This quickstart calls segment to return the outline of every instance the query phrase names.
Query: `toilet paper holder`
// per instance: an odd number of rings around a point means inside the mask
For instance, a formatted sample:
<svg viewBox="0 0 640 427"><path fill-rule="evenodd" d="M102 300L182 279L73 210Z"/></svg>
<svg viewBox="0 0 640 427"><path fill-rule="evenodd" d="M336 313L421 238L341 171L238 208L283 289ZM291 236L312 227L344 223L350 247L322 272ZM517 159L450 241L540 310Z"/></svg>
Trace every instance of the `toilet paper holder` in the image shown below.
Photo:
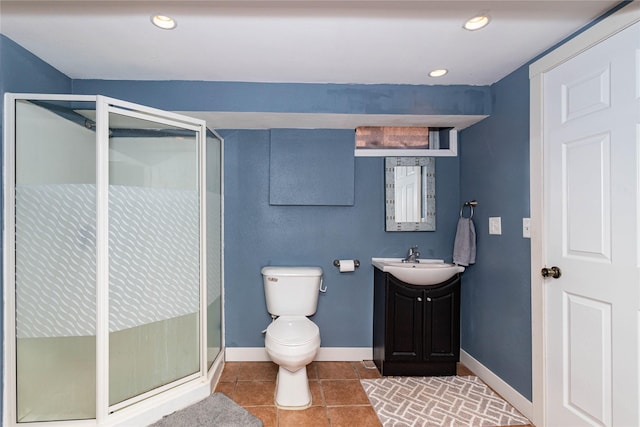
<svg viewBox="0 0 640 427"><path fill-rule="evenodd" d="M340 267L340 260L336 259L333 261L333 265L338 268ZM357 268L360 266L360 262L358 259L354 259L353 261L354 263L354 267Z"/></svg>

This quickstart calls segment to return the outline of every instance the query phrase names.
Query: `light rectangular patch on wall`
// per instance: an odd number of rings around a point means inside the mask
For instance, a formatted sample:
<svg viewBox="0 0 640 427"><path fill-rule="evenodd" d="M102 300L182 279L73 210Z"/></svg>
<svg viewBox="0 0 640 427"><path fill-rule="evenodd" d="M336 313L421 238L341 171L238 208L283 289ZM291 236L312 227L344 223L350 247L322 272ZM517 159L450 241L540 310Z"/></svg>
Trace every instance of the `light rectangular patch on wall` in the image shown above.
<svg viewBox="0 0 640 427"><path fill-rule="evenodd" d="M390 126L384 127L378 127L364 126L356 128L356 149L429 149L429 127L394 127Z"/></svg>

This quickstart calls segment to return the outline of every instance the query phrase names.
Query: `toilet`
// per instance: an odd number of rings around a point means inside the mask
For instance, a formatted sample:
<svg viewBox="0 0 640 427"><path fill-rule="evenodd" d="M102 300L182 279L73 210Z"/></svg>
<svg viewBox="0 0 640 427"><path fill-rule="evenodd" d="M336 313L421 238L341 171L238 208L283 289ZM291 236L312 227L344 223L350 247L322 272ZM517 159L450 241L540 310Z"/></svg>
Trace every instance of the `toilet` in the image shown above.
<svg viewBox="0 0 640 427"><path fill-rule="evenodd" d="M320 335L318 326L306 317L316 312L323 272L320 267L301 267L265 266L261 271L263 278L267 309L275 320L266 328L265 349L271 360L279 366L275 397L275 402L278 407L286 409L304 409L311 406L311 395L308 383L306 365L312 362L320 346Z"/></svg>

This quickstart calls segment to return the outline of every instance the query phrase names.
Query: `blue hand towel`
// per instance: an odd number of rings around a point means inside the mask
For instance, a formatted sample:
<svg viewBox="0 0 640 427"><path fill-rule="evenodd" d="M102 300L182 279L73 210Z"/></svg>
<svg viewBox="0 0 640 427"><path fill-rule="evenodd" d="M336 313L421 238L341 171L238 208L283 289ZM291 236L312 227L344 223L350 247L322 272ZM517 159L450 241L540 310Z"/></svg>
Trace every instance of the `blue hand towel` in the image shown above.
<svg viewBox="0 0 640 427"><path fill-rule="evenodd" d="M456 234L454 242L453 259L453 263L463 266L467 266L475 263L476 253L476 236L474 224L471 218L461 217L458 222Z"/></svg>

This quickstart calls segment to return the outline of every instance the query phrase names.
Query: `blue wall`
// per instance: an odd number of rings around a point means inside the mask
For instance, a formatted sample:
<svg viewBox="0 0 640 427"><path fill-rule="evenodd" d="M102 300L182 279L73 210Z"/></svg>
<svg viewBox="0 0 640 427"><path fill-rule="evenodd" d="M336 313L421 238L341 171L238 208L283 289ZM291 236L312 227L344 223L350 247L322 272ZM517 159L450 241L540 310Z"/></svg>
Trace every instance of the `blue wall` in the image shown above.
<svg viewBox="0 0 640 427"><path fill-rule="evenodd" d="M436 160L437 232L402 233L384 232L384 164L382 158L355 158L355 202L353 206L269 206L269 131L224 130L220 132L225 139L225 273L226 341L228 347L264 347L263 331L271 320L266 310L260 270L263 265L319 265L325 272L324 282L329 291L320 297L318 310L313 319L321 330L322 347L372 347L373 273L369 258L376 256L403 256L409 246L418 244L424 257L451 258L453 239L459 206L459 158L444 158ZM359 259L363 265L353 273L340 274L332 264L333 259Z"/></svg>
<svg viewBox="0 0 640 427"><path fill-rule="evenodd" d="M461 198L465 200L477 199L479 203L474 216L477 235L477 262L465 272L462 288L462 348L526 397L531 399L531 310L530 287L530 240L522 237L522 218L529 217L529 88L528 66L524 66L492 86L493 108L492 116L462 132L460 138ZM502 217L502 235L488 235L488 217Z"/></svg>
<svg viewBox="0 0 640 427"><path fill-rule="evenodd" d="M465 85L453 86L379 85L345 84L258 83L183 81L120 81L98 80L73 80L73 94L101 94L162 109L180 111L286 112L307 113L364 114L416 114L439 115L491 115L490 87Z"/></svg>

